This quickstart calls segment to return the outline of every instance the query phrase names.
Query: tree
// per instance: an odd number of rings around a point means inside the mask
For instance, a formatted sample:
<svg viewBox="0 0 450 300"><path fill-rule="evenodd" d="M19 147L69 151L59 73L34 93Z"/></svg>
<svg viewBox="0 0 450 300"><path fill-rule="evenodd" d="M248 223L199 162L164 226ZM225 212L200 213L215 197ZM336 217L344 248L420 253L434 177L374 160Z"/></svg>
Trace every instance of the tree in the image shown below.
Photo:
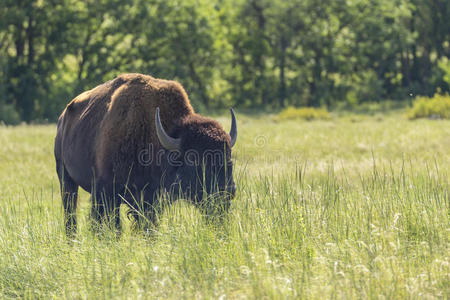
<svg viewBox="0 0 450 300"><path fill-rule="evenodd" d="M66 38L67 24L68 1L58 1L58 4L48 1L24 0L5 0L5 5L1 7L2 31L2 44L1 49L6 55L6 68L5 74L6 80L6 102L14 105L20 113L23 120L30 121L35 117L34 112L46 105L39 100L45 101L45 95L50 91L50 76L55 69L55 62L63 56Z"/></svg>

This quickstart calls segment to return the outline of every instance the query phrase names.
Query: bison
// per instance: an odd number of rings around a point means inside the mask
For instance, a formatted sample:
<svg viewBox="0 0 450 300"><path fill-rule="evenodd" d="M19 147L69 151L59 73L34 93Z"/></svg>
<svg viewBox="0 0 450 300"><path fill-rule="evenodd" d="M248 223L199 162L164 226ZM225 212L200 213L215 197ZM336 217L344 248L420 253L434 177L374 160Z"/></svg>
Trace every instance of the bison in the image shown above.
<svg viewBox="0 0 450 300"><path fill-rule="evenodd" d="M180 84L174 81L163 80L140 74L123 74L115 78L79 95L68 104L58 119L54 150L57 172L60 184L65 217L65 228L68 235L75 234L77 224L76 213L78 190L79 186L91 194L92 205L91 216L99 224L109 220L120 232L120 219L119 210L120 204L125 203L131 208L132 215L137 219L143 213L152 220L154 216L154 207L162 193L169 193L176 198L183 197L199 204L212 195L227 207L234 196L236 189L232 174L231 149L236 142L237 136L236 118L231 108L232 121L230 133L226 133L218 122L195 113L186 92Z"/></svg>

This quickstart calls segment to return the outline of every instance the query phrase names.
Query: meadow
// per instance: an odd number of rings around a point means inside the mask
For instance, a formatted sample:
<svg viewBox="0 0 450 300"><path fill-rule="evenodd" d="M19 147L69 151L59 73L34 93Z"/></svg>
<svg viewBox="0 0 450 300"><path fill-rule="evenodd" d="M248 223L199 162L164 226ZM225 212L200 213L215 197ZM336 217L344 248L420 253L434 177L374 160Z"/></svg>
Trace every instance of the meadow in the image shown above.
<svg viewBox="0 0 450 300"><path fill-rule="evenodd" d="M64 233L62 208L53 155L53 143L56 125L24 125L13 127L0 126L0 298L68 298L72 299L201 298L233 299L237 298L382 299L448 299L450 295L450 206L449 200L450 140L450 120L422 120L409 121L400 112L376 116L351 115L316 121L281 120L269 115L238 115L239 138L233 152L238 190L229 212L219 221L205 217L197 208L185 201L178 201L164 210L159 217L159 225L150 236L132 231L123 211L124 231L119 240L112 233L99 238L90 231L88 226L89 194L81 192L78 214L80 223L77 237L69 242ZM229 116L217 117L229 129Z"/></svg>

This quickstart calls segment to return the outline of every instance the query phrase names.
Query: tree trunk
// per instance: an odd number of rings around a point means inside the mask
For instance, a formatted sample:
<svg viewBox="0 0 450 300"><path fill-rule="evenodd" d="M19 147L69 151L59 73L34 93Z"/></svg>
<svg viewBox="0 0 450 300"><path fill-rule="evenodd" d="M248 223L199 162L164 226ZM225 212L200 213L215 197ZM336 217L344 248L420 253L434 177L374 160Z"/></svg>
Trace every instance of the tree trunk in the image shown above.
<svg viewBox="0 0 450 300"><path fill-rule="evenodd" d="M320 104L320 91L317 90L317 85L316 83L321 81L321 69L320 62L321 52L317 49L313 52L315 52L314 63L315 61L314 66L312 72L312 80L309 84L310 88L310 93L308 101L307 106L318 107Z"/></svg>
<svg viewBox="0 0 450 300"><path fill-rule="evenodd" d="M29 16L28 17L28 26L26 30L27 39L28 45L28 64L29 68L31 68L34 61L35 52L34 49L34 28L33 21L34 23L33 16L33 12L30 12Z"/></svg>
<svg viewBox="0 0 450 300"><path fill-rule="evenodd" d="M286 89L285 70L286 53L287 43L284 37L282 37L281 41L280 66L280 78L279 99L279 104L281 108L284 108L285 106Z"/></svg>
<svg viewBox="0 0 450 300"><path fill-rule="evenodd" d="M210 107L209 103L210 101L209 97L208 97L203 83L202 80L199 75L198 75L192 62L190 62L188 66L189 66L190 75L191 77L197 85L202 101L206 108L208 108Z"/></svg>

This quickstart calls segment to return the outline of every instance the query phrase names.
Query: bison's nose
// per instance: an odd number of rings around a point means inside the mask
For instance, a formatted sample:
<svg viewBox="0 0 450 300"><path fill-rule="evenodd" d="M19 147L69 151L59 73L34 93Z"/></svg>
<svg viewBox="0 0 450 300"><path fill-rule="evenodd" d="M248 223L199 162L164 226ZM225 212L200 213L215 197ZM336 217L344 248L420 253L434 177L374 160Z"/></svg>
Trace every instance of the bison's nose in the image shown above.
<svg viewBox="0 0 450 300"><path fill-rule="evenodd" d="M227 192L232 195L234 196L236 191L236 186L234 185L229 185L231 186L227 186Z"/></svg>

